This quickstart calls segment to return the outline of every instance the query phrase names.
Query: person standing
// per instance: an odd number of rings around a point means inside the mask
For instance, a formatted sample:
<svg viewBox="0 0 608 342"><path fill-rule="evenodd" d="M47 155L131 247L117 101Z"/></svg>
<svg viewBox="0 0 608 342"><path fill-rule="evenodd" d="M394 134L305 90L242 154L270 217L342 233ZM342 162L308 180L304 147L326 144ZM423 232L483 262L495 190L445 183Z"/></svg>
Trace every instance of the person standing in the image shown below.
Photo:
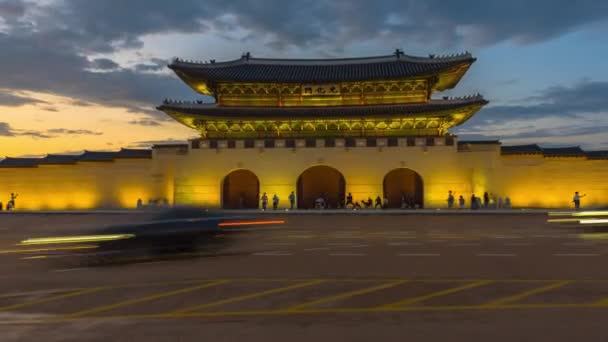
<svg viewBox="0 0 608 342"><path fill-rule="evenodd" d="M461 194L459 197L459 207L460 209L464 209L465 207L465 200L463 196Z"/></svg>
<svg viewBox="0 0 608 342"><path fill-rule="evenodd" d="M484 208L488 208L489 206L490 198L488 192L484 192L483 199L483 204Z"/></svg>
<svg viewBox="0 0 608 342"><path fill-rule="evenodd" d="M268 201L268 197L266 193L264 191L262 198L262 210L264 210L264 212L267 208Z"/></svg>
<svg viewBox="0 0 608 342"><path fill-rule="evenodd" d="M450 190L448 194L448 200L447 198L448 208L453 208L455 200L454 196L451 190Z"/></svg>
<svg viewBox="0 0 608 342"><path fill-rule="evenodd" d="M586 196L586 194L582 195L579 195L579 192L575 192L573 199L574 205L575 205L575 209L578 210L580 209L580 204L581 198Z"/></svg>
<svg viewBox="0 0 608 342"><path fill-rule="evenodd" d="M349 203L353 209L355 206L353 202L353 197L351 193L349 192L346 198L345 208L348 208Z"/></svg>
<svg viewBox="0 0 608 342"><path fill-rule="evenodd" d="M272 200L273 202L273 210L277 210L279 202L279 198L276 193L273 196Z"/></svg>
<svg viewBox="0 0 608 342"><path fill-rule="evenodd" d="M378 207L382 208L382 200L380 196L376 196L378 197L375 200L375 204L374 208L378 208Z"/></svg>
<svg viewBox="0 0 608 342"><path fill-rule="evenodd" d="M292 191L289 196L290 205L290 209L294 209L295 205L295 200L296 200L295 196L295 192L293 191Z"/></svg>
<svg viewBox="0 0 608 342"><path fill-rule="evenodd" d="M471 202L470 205L470 209L475 210L473 209L477 209L476 206L477 202L477 198L476 198L475 194L472 194L470 201Z"/></svg>

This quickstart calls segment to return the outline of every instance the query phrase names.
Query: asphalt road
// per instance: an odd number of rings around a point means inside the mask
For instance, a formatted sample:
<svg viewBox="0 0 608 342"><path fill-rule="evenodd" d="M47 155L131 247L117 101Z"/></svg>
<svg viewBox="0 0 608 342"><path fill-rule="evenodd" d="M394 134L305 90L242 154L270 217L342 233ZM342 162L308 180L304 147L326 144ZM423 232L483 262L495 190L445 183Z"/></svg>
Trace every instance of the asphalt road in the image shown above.
<svg viewBox="0 0 608 342"><path fill-rule="evenodd" d="M254 229L237 236L230 247L216 255L198 254L165 257L161 259L137 258L95 267L83 267L76 256L53 257L55 252L14 245L25 238L80 233L99 225L145 219L145 215L0 215L0 342L42 339L49 341L172 341L176 340L251 341L289 341L329 340L354 341L387 340L421 340L568 341L572 340L607 341L608 335L605 324L608 313L608 240L582 238L578 229L547 225L545 214L509 215L418 215L384 216L323 215L287 216L288 224L280 229Z"/></svg>

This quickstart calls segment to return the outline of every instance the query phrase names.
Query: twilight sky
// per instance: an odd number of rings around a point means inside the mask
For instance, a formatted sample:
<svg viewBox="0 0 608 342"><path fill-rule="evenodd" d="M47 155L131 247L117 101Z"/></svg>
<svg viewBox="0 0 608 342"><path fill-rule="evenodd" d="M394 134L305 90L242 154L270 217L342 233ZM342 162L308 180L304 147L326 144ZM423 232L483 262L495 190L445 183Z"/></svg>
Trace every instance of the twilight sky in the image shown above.
<svg viewBox="0 0 608 342"><path fill-rule="evenodd" d="M222 60L239 58L245 50L257 57L334 57L386 55L399 48L412 55L445 54L471 51L478 60L455 89L436 96L481 93L492 102L471 120L453 131L463 139L500 139L506 144L539 143L545 146L579 145L587 149L608 149L608 1L602 0L443 0L300 0L182 0L175 2L151 0L0 0L0 156L20 156L146 146L154 142L181 140L196 136L196 132L172 121L153 108L165 98L193 100L200 97L177 79L165 66L172 57L201 60Z"/></svg>

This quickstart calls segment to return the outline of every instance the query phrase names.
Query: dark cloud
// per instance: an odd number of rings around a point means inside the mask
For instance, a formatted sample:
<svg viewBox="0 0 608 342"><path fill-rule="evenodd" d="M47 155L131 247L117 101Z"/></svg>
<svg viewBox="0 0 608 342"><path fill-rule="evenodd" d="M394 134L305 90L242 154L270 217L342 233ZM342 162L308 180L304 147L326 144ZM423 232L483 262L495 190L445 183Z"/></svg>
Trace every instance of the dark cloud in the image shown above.
<svg viewBox="0 0 608 342"><path fill-rule="evenodd" d="M11 128L9 124L5 122L0 122L0 136L4 136L5 137L10 136L14 136L15 135Z"/></svg>
<svg viewBox="0 0 608 342"><path fill-rule="evenodd" d="M91 68L95 69L104 70L110 70L117 69L119 68L119 64L110 59L106 58L98 58L91 61Z"/></svg>
<svg viewBox="0 0 608 342"><path fill-rule="evenodd" d="M538 95L522 100L523 104L513 105L491 106L483 109L470 120L462 128L491 123L519 120L524 120L540 118L550 116L557 116L574 119L578 115L582 113L595 113L608 112L608 81L584 81L572 87L556 86L548 88L542 91Z"/></svg>
<svg viewBox="0 0 608 342"><path fill-rule="evenodd" d="M47 103L44 101L32 98L15 95L6 93L0 93L0 106L16 107L29 104L34 104Z"/></svg>
<svg viewBox="0 0 608 342"><path fill-rule="evenodd" d="M8 137L25 136L29 136L35 138L45 138L45 139L57 137L61 135L101 135L104 133L81 129L76 130L72 129L58 128L41 131L16 129L10 126L10 124L6 122L0 122L0 136Z"/></svg>
<svg viewBox="0 0 608 342"><path fill-rule="evenodd" d="M129 121L129 124L133 125L150 126L159 126L162 124L159 122L154 120L146 119L142 119L140 120L135 120Z"/></svg>
<svg viewBox="0 0 608 342"><path fill-rule="evenodd" d="M103 133L84 129L79 129L75 130L73 129L55 128L57 129L49 129L45 132L52 134L65 135L103 135Z"/></svg>
<svg viewBox="0 0 608 342"><path fill-rule="evenodd" d="M161 59L157 58L152 58L149 63L143 63L137 64L134 66L134 70L138 72L148 72L153 71L151 72L157 71L164 70L168 64L169 62L166 60Z"/></svg>
<svg viewBox="0 0 608 342"><path fill-rule="evenodd" d="M372 2L365 0L257 1L231 0L185 0L174 6L160 0L113 0L95 1L67 0L36 3L19 0L0 0L0 17L7 29L0 30L0 88L49 92L88 102L128 108L160 120L165 115L150 109L166 97L175 98L192 97L193 91L171 74L160 72L165 61L153 59L138 64L130 69L119 68L116 62L106 58L98 58L91 61L88 57L142 46L142 37L156 34L179 33L205 33L211 28L227 37L233 36L260 43L257 53L270 55L277 52L266 50L293 47L309 50L320 55L338 53L350 43L376 39L394 47L405 44L422 49L458 49L489 45L508 40L527 43L551 39L608 17L608 2L591 0L570 1L562 0L511 0L463 0L450 2L435 0L380 0ZM493 107L493 111L518 109ZM90 72L90 68L102 69L107 72ZM435 42L438 47L430 47L428 42Z"/></svg>
<svg viewBox="0 0 608 342"><path fill-rule="evenodd" d="M0 4L0 18L6 18L6 19L22 17L25 13L26 8L24 2L20 0L3 0Z"/></svg>

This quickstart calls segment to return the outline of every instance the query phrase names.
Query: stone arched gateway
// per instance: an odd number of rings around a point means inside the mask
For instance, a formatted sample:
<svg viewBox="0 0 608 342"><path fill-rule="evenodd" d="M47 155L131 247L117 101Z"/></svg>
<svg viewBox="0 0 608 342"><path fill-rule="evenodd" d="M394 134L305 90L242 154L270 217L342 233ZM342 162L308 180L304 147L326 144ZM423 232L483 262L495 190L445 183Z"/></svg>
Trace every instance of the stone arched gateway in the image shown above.
<svg viewBox="0 0 608 342"><path fill-rule="evenodd" d="M231 172L224 178L222 188L222 208L227 209L256 209L259 205L259 191L260 185L258 177L251 170L240 169Z"/></svg>
<svg viewBox="0 0 608 342"><path fill-rule="evenodd" d="M385 176L383 182L383 189L384 195L388 200L388 208L400 208L404 206L411 208L423 208L424 204L423 191L423 181L421 176L416 172L410 169L404 168L400 168L389 171Z"/></svg>
<svg viewBox="0 0 608 342"><path fill-rule="evenodd" d="M297 190L298 208L303 209L307 209L314 208L315 200L320 197L324 198L329 208L336 208L344 201L346 184L345 179L341 172L331 167L323 165L319 165L306 169L299 177L297 183Z"/></svg>

